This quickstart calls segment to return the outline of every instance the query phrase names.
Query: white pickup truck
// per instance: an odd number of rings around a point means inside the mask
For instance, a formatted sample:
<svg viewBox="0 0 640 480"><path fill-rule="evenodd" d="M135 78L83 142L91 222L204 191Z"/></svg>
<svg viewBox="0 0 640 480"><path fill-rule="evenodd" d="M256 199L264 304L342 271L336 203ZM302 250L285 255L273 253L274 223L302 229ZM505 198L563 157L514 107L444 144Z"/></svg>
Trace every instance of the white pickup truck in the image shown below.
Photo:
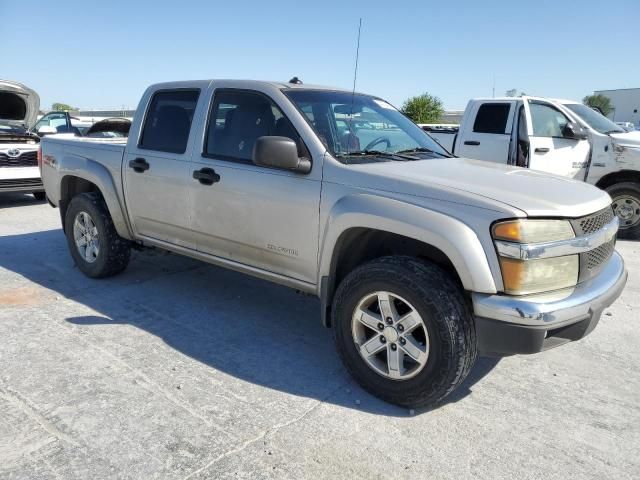
<svg viewBox="0 0 640 480"><path fill-rule="evenodd" d="M523 96L518 98L490 98L469 100L460 126L447 129L425 125L420 125L446 149L457 156L525 167L587 182L607 191L613 199L613 208L620 221L619 237L623 238L640 239L640 131L628 132L591 108L571 100L556 100Z"/></svg>
<svg viewBox="0 0 640 480"><path fill-rule="evenodd" d="M497 354L532 353L580 339L594 329L604 309L618 297L628 277L621 257L614 249L618 223L607 194L587 184L524 169L452 157L429 136L383 99L338 89L290 83L231 80L170 82L151 86L142 97L127 139L106 139L46 137L42 138L42 173L48 200L59 209L70 252L80 271L93 278L112 276L126 268L132 246L155 246L318 295L322 321L333 328L336 347L348 370L366 389L388 401L407 406L426 406L442 400L466 378L479 352ZM233 322L233 318L211 318L212 322Z"/></svg>

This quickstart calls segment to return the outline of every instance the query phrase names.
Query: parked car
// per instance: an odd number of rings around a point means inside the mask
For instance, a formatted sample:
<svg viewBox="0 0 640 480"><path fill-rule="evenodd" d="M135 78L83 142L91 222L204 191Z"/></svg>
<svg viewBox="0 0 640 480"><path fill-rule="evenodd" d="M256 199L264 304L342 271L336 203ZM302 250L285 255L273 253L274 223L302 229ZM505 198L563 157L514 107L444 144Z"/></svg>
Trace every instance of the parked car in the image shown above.
<svg viewBox="0 0 640 480"><path fill-rule="evenodd" d="M52 111L42 116L30 130L42 137L46 135L83 136L112 138L115 137L127 137L131 124L131 119L117 117L104 119L94 123L85 121L79 118L70 115L70 113L65 111Z"/></svg>
<svg viewBox="0 0 640 480"><path fill-rule="evenodd" d="M636 130L635 125L631 122L615 122L615 124L619 126L628 132L634 131Z"/></svg>
<svg viewBox="0 0 640 480"><path fill-rule="evenodd" d="M100 278L117 274L127 266L132 246L156 246L319 296L322 323L333 328L336 347L347 369L364 388L390 402L411 407L428 406L442 400L464 381L479 353L499 354L532 353L580 339L594 329L602 313L620 294L628 278L622 258L614 249L618 224L608 194L587 184L524 169L455 158L391 105L379 98L335 89L288 83L216 80L163 83L149 87L140 101L128 139L42 138L42 171L48 199L58 207L70 252L79 269L89 277ZM335 114L346 111L382 127L339 132Z"/></svg>
<svg viewBox="0 0 640 480"><path fill-rule="evenodd" d="M88 137L99 138L110 138L127 137L131 126L131 120L125 118L115 117L113 118L108 118L94 123L83 135Z"/></svg>
<svg viewBox="0 0 640 480"><path fill-rule="evenodd" d="M74 136L83 136L86 131L91 127L91 123L82 121L78 118L72 116L68 111L53 111L47 113L37 120L30 130L41 137L46 135L57 134L64 134Z"/></svg>
<svg viewBox="0 0 640 480"><path fill-rule="evenodd" d="M520 98L473 99L468 104L458 130L439 131L430 127L423 128L445 148L457 156L525 167L587 182L607 191L613 199L613 208L620 221L620 238L640 239L640 132L628 132L593 109L580 103L568 100L555 100L525 96Z"/></svg>
<svg viewBox="0 0 640 480"><path fill-rule="evenodd" d="M30 133L28 127L35 121L39 107L39 97L35 91L17 82L0 80L0 192L25 192L32 193L37 200L44 200L44 191L37 163L37 155L40 139L37 135Z"/></svg>

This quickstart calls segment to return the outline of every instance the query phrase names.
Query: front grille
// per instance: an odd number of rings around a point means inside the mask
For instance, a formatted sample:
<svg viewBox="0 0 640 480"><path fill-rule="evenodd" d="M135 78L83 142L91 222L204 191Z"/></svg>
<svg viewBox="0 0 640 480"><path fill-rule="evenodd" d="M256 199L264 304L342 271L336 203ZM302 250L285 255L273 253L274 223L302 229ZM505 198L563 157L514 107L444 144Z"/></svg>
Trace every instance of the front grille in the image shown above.
<svg viewBox="0 0 640 480"><path fill-rule="evenodd" d="M615 247L615 239L613 239L608 242L584 254L586 257L586 262L585 267L590 270L596 269L599 267L609 259L613 252Z"/></svg>
<svg viewBox="0 0 640 480"><path fill-rule="evenodd" d="M10 157L6 154L0 152L0 167L22 167L37 166L37 154L36 150L31 152L25 152L17 157Z"/></svg>
<svg viewBox="0 0 640 480"><path fill-rule="evenodd" d="M580 254L579 259L580 265L579 282L585 281L596 276L611 257L615 247L616 241L614 237L612 240L590 251ZM585 236L596 232L612 221L615 216L611 207L606 208L593 214L571 220L576 236Z"/></svg>
<svg viewBox="0 0 640 480"><path fill-rule="evenodd" d="M575 231L576 236L588 235L597 231L613 220L614 214L611 207L606 208L593 214L578 218L571 221L573 227Z"/></svg>
<svg viewBox="0 0 640 480"><path fill-rule="evenodd" d="M17 188L39 187L42 188L43 184L41 178L30 178L26 179L4 179L0 180L0 190L9 190Z"/></svg>

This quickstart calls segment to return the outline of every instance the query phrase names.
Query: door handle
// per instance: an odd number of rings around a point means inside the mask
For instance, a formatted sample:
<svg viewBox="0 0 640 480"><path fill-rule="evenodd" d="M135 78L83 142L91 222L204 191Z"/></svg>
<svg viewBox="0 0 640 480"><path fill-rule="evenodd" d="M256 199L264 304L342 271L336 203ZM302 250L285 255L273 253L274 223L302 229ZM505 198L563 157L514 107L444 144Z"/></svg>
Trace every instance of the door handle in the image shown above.
<svg viewBox="0 0 640 480"><path fill-rule="evenodd" d="M149 163L143 158L138 158L134 159L129 162L129 167L133 169L135 171L139 173L141 173L149 169L150 167Z"/></svg>
<svg viewBox="0 0 640 480"><path fill-rule="evenodd" d="M535 148L534 153L548 153L550 149L548 148Z"/></svg>
<svg viewBox="0 0 640 480"><path fill-rule="evenodd" d="M220 176L213 169L209 168L203 168L193 172L193 178L197 180L204 185L211 185L220 181Z"/></svg>
<svg viewBox="0 0 640 480"><path fill-rule="evenodd" d="M479 141L466 141L465 140L464 145L475 146L481 145Z"/></svg>

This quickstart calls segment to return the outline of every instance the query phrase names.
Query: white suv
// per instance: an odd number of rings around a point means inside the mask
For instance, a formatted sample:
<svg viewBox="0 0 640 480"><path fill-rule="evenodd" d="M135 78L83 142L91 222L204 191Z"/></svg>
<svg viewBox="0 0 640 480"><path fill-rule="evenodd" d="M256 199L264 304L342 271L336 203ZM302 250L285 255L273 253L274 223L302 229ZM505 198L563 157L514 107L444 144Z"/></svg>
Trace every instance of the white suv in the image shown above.
<svg viewBox="0 0 640 480"><path fill-rule="evenodd" d="M37 155L40 140L38 136L29 131L29 126L34 124L38 113L39 105L39 97L36 92L23 85L16 82L0 80L0 193L21 191L33 193L34 197L39 200L44 200L45 194L38 166Z"/></svg>

